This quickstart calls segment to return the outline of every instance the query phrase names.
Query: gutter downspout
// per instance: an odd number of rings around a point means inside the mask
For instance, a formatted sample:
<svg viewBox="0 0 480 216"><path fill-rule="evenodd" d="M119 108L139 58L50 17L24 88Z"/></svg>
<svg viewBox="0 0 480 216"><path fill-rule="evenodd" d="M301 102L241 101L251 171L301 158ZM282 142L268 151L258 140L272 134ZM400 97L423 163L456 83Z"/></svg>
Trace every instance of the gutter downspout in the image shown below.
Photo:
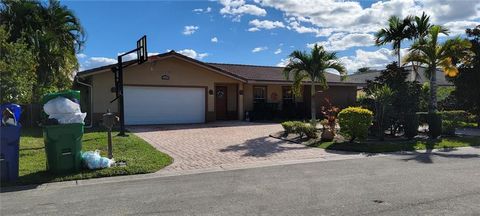
<svg viewBox="0 0 480 216"><path fill-rule="evenodd" d="M88 87L89 89L90 106L90 125L84 127L87 128L92 128L93 126L93 104L92 89L92 85L82 82L79 79L81 78L77 76L75 76L75 80L77 83Z"/></svg>

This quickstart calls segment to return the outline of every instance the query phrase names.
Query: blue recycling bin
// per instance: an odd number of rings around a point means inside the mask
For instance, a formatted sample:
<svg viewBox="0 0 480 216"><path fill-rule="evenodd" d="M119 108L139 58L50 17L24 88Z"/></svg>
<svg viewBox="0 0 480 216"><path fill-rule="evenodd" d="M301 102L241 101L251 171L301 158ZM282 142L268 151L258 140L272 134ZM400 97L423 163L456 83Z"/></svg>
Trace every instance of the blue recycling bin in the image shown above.
<svg viewBox="0 0 480 216"><path fill-rule="evenodd" d="M19 170L19 146L21 127L19 123L21 112L21 107L16 104L9 103L7 104L0 104L0 120L4 118L3 114L4 110L8 108L13 114L14 120L15 125L6 125L0 124L0 181L14 181L18 178Z"/></svg>
<svg viewBox="0 0 480 216"><path fill-rule="evenodd" d="M21 112L21 107L20 105L9 103L5 103L7 104L1 104L0 107L0 119L3 119L3 114L4 110L8 108L14 114L16 122L20 122Z"/></svg>
<svg viewBox="0 0 480 216"><path fill-rule="evenodd" d="M19 173L19 146L21 127L19 126L0 126L0 170L0 178L2 182L6 181L11 182L15 181L18 177Z"/></svg>

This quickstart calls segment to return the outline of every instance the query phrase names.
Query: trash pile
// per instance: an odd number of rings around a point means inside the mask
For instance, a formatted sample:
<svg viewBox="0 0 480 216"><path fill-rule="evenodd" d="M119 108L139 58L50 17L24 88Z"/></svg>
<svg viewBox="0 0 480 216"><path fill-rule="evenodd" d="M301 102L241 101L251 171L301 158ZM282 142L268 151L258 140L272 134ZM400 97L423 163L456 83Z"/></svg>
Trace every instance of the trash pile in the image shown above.
<svg viewBox="0 0 480 216"><path fill-rule="evenodd" d="M82 153L82 160L85 166L89 169L97 169L108 168L114 165L115 161L106 157L102 157L101 158L99 149L94 151L87 151Z"/></svg>
<svg viewBox="0 0 480 216"><path fill-rule="evenodd" d="M17 118L14 113L9 108L5 108L2 113L1 126L17 126L18 124Z"/></svg>
<svg viewBox="0 0 480 216"><path fill-rule="evenodd" d="M80 107L79 103L73 101L64 97L57 97L45 103L43 107L44 111L48 116L49 120L45 123L49 125L56 124L66 124L79 123L83 123L87 113L82 113Z"/></svg>

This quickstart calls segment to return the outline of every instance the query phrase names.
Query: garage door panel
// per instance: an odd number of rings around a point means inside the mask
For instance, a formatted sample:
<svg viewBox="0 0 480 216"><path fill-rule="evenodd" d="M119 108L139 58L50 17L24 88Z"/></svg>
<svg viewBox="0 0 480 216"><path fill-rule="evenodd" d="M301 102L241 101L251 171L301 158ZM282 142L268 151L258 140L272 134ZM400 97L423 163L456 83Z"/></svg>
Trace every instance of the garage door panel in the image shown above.
<svg viewBox="0 0 480 216"><path fill-rule="evenodd" d="M125 121L127 125L152 124L171 124L194 123L201 123L205 122L205 88L163 87L149 87L127 86L124 88L125 98Z"/></svg>

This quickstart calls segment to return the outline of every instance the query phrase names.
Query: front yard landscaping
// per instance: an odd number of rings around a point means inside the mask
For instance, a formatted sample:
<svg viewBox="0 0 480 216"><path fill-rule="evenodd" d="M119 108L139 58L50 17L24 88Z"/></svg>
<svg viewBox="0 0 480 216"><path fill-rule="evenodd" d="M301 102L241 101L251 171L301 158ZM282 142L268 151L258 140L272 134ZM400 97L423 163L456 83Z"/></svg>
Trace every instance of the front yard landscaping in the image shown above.
<svg viewBox="0 0 480 216"><path fill-rule="evenodd" d="M355 142L323 142L319 141L309 145L309 146L322 148L327 150L348 151L356 152L375 153L419 150L430 149L446 149L459 147L480 146L480 137L444 137L446 138L432 139L420 139L420 138L409 140L401 138L381 141L375 140L370 140Z"/></svg>
<svg viewBox="0 0 480 216"><path fill-rule="evenodd" d="M85 179L94 178L123 175L142 174L155 172L172 163L172 158L166 154L160 152L149 144L138 137L129 133L127 137L120 137L114 136L118 133L113 133L113 156L116 161L126 161L127 166L121 167L114 167L98 170L90 170L84 169L78 173L63 175L55 175L46 171L46 158L42 130L38 128L33 129L23 128L20 141L19 178L16 185L35 184L50 182ZM101 151L102 156L106 156L107 152L107 132L100 130L85 129L85 133L83 137L82 151L93 151L97 149ZM7 186L12 184L6 184Z"/></svg>

